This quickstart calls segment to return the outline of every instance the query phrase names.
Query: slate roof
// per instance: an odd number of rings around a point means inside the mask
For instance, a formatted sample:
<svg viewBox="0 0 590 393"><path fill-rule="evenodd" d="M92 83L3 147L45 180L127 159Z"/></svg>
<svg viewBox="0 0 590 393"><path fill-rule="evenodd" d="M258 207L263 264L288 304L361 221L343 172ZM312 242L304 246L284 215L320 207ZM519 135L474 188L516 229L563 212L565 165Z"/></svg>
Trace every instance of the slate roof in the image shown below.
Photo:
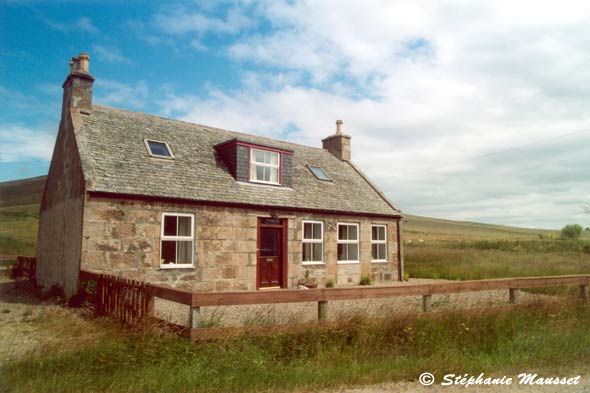
<svg viewBox="0 0 590 393"><path fill-rule="evenodd" d="M200 201L208 201L304 209L311 209L399 216L399 212L353 164L338 159L324 149L306 146L195 124L101 106L94 105L90 115L80 114L84 124L75 131L88 190L121 194L175 198ZM294 169L293 188L249 184L236 181L218 156L214 146L234 138L293 151ZM167 142L176 159L170 160L149 157L143 142L144 138ZM319 181L305 165L321 166L334 182Z"/></svg>

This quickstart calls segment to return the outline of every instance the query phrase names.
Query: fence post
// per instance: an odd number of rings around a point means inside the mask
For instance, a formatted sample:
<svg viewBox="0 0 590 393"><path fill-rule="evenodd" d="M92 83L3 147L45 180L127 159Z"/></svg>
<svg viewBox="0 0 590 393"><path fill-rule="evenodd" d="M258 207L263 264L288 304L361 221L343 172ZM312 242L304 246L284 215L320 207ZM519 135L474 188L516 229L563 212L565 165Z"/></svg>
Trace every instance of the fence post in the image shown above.
<svg viewBox="0 0 590 393"><path fill-rule="evenodd" d="M511 304L515 304L518 302L519 294L519 289L515 288L510 288L509 291L509 303Z"/></svg>
<svg viewBox="0 0 590 393"><path fill-rule="evenodd" d="M588 300L590 297L590 293L589 289L590 289L589 285L580 285L580 297L583 299Z"/></svg>
<svg viewBox="0 0 590 393"><path fill-rule="evenodd" d="M196 307L192 306L190 307L189 316L189 327L192 329L198 328L200 324L201 320L201 318L200 307Z"/></svg>
<svg viewBox="0 0 590 393"><path fill-rule="evenodd" d="M320 321L327 320L328 310L328 302L326 301L319 301L318 304L318 320Z"/></svg>
<svg viewBox="0 0 590 393"><path fill-rule="evenodd" d="M429 295L423 295L422 301L423 300L422 304L423 312L430 312L432 309L432 295L428 294Z"/></svg>

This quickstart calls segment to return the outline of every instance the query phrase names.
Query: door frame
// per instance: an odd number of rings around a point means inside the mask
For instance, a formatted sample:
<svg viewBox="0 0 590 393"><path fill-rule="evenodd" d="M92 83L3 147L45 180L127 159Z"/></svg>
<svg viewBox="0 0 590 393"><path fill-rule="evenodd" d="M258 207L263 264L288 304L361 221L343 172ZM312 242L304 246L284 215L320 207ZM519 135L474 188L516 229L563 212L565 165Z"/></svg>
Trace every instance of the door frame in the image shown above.
<svg viewBox="0 0 590 393"><path fill-rule="evenodd" d="M260 254L261 228L273 228L281 230L280 242L281 250L280 261L282 274L280 280L280 288L283 289L288 287L287 282L287 238L288 218L276 218L280 222L277 224L262 223L263 220L273 219L273 217L258 217L257 223L256 256L256 290L260 290L260 266L259 262Z"/></svg>

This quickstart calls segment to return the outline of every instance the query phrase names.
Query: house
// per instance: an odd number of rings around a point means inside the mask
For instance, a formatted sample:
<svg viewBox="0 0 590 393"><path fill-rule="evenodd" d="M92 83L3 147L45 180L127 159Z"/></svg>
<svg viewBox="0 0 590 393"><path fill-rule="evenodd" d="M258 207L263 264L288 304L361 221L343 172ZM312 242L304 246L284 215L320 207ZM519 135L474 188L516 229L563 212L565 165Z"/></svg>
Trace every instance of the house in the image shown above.
<svg viewBox="0 0 590 393"><path fill-rule="evenodd" d="M70 295L76 293L80 268L197 291L255 290L269 288L295 288L304 276L314 277L321 287L329 280L338 286L357 285L362 275L371 275L376 283L400 280L403 275L401 241L401 213L351 161L351 137L342 133L342 122L338 121L336 132L322 140L323 149L92 104L93 77L89 72L89 55L82 53L70 61L70 72L65 81L60 125L42 201L39 226L37 280L44 288L59 285Z"/></svg>

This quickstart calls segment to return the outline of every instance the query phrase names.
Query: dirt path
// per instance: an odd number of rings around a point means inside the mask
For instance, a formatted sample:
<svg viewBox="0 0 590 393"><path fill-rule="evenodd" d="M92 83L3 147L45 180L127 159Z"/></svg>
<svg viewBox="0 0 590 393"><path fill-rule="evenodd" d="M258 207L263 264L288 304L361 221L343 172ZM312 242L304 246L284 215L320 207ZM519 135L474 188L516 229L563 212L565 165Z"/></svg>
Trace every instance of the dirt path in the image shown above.
<svg viewBox="0 0 590 393"><path fill-rule="evenodd" d="M47 348L67 350L73 346L79 346L92 341L104 333L100 331L98 327L82 317L82 311L69 309L57 304L56 299L40 300L26 281L18 283L10 280L4 272L0 272L0 365L8 361L20 359L31 354L40 353Z"/></svg>

